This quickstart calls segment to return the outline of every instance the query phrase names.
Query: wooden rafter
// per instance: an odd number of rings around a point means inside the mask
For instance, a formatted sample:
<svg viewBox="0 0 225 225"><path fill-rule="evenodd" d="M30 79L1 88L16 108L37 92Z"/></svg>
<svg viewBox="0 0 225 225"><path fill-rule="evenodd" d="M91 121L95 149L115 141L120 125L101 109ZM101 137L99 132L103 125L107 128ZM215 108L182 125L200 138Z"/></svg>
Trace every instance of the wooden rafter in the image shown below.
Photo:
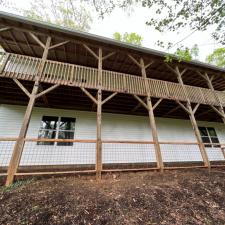
<svg viewBox="0 0 225 225"><path fill-rule="evenodd" d="M11 30L9 30L11 37L17 47L20 51L22 55L24 55L24 51L17 42L16 39L15 39L13 34Z"/></svg>
<svg viewBox="0 0 225 225"><path fill-rule="evenodd" d="M26 33L22 32L21 32L23 35L27 45L28 45L28 46L30 50L34 56L36 55L32 47L29 43L27 39Z"/></svg>

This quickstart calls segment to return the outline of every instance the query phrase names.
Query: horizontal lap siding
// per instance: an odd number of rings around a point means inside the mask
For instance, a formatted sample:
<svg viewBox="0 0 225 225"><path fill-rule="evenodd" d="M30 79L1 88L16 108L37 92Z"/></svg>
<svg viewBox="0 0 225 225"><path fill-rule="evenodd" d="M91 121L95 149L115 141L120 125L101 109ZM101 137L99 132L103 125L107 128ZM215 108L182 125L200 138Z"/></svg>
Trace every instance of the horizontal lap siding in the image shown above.
<svg viewBox="0 0 225 225"><path fill-rule="evenodd" d="M39 146L32 142L27 142L25 146L24 153L21 160L21 165L29 165L74 164L95 164L95 143L74 143L72 147L58 146ZM127 140L151 141L151 131L149 127L149 121L147 117L113 114L108 113L103 114L102 131L102 140ZM96 139L96 112L87 112L68 110L40 108L35 107L33 112L28 132L27 137L32 138L37 138L41 120L43 115L74 117L76 118L75 133L75 139L87 139L91 140ZM155 162L154 148L152 144L132 144L116 143L118 144L103 143L103 163L124 163ZM183 141L196 142L196 140L191 125L189 121L173 119L157 118L156 120L158 129L159 141ZM0 137L17 137L19 132L25 110L24 106L0 105ZM202 161L198 148L194 145L171 145L161 144L162 156L165 162L188 161ZM0 165L7 164L9 160L12 149L12 143L7 143L0 142L0 151L4 154L0 154ZM221 143L225 143L225 128L224 124L215 123L199 122L200 126L210 126L215 128ZM214 150L210 149L208 151L210 160L223 159L219 149Z"/></svg>

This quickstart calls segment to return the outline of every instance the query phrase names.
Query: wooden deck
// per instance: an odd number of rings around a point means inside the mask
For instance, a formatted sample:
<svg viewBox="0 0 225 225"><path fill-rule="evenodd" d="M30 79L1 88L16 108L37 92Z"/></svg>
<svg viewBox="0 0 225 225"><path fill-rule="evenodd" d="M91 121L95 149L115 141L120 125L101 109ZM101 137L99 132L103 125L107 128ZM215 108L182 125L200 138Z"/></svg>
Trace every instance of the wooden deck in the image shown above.
<svg viewBox="0 0 225 225"><path fill-rule="evenodd" d="M218 106L220 105L225 106L225 93L221 91L214 91L209 89L186 85L184 87L180 84L166 81L146 78L151 97L183 101L187 101L187 97L189 98L190 102L208 105ZM64 85L88 88L93 89L98 89L98 69L94 68L71 64L48 60L46 60L44 70L40 79L41 82ZM3 53L0 62L1 67L0 72L0 77L14 78L24 80L35 81L38 69L41 63L41 59L27 56L9 53ZM101 83L102 90L136 95L147 96L147 92L145 84L145 78L138 76L110 71L106 70L102 70L102 85ZM186 97L185 91L187 93Z"/></svg>

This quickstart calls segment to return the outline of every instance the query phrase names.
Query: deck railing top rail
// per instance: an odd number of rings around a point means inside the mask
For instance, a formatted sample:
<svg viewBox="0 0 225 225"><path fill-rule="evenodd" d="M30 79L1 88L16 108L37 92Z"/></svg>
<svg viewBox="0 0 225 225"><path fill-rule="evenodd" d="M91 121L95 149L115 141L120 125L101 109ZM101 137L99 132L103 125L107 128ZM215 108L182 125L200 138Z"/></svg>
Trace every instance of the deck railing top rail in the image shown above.
<svg viewBox="0 0 225 225"><path fill-rule="evenodd" d="M189 98L190 102L211 105L218 106L221 104L225 107L225 93L220 91L213 91L209 89L192 86L188 85L184 85L187 95L185 95L183 87L180 84L166 81L147 78L149 91L152 97L183 101L187 101L187 97ZM77 65L49 60L47 60L40 80L42 82L81 87L87 88L98 89L98 69ZM33 57L9 53L1 53L0 60L0 76L34 81L42 59ZM103 70L102 77L102 90L139 95L146 96L147 92L144 78L137 76L107 70Z"/></svg>

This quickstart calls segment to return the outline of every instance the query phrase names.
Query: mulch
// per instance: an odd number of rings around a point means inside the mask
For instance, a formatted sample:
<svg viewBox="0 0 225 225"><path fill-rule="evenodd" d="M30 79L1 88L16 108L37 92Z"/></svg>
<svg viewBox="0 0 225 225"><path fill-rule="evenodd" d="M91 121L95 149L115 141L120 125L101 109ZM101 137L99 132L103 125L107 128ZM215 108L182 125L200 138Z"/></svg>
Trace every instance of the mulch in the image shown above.
<svg viewBox="0 0 225 225"><path fill-rule="evenodd" d="M225 225L225 170L208 172L208 170L198 169L199 170L173 171L166 171L162 174L158 172L144 172L132 173L110 174L105 175L100 182L95 181L94 177L88 176L84 176L54 177L24 182L22 182L9 188L0 187L0 224L5 225L69 225L73 224L80 225L101 225L105 224L114 225L153 224L157 225L161 224L170 225L201 225L205 224L216 225Z"/></svg>

